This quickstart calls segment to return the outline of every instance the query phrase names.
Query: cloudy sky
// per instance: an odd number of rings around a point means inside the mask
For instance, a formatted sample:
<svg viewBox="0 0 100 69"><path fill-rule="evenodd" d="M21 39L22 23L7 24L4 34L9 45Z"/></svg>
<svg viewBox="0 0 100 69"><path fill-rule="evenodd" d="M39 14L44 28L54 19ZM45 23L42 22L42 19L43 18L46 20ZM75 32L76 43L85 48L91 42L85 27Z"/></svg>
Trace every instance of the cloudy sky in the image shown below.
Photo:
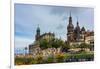
<svg viewBox="0 0 100 69"><path fill-rule="evenodd" d="M78 18L79 23L80 27L84 26L87 30L93 30L94 22L94 12L93 8L89 8L77 7L59 6L52 6L40 5L24 4L15 4L14 11L14 17L15 33L15 48L19 48L27 46L33 42L34 42L36 31L38 25L38 23L40 28L41 34L42 34L46 32L54 32L56 37L58 38L60 37L64 40L66 40L67 37L66 36L67 32L68 18L70 14L70 11L72 16L74 26L76 26L77 18Z"/></svg>

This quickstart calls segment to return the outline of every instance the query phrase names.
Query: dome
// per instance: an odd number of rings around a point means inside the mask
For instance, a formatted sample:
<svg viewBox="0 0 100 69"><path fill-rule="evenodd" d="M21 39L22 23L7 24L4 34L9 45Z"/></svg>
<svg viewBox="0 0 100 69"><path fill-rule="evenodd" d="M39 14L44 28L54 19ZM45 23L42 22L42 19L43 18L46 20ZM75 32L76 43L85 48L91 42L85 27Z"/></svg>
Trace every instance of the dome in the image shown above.
<svg viewBox="0 0 100 69"><path fill-rule="evenodd" d="M69 29L70 28L74 28L73 24L70 24L66 27Z"/></svg>
<svg viewBox="0 0 100 69"><path fill-rule="evenodd" d="M78 21L77 23L77 27L76 25L75 31L81 32L80 31L80 27Z"/></svg>
<svg viewBox="0 0 100 69"><path fill-rule="evenodd" d="M38 26L37 28L37 32L40 32L40 28Z"/></svg>
<svg viewBox="0 0 100 69"><path fill-rule="evenodd" d="M73 32L74 28L73 24L72 23L72 19L71 14L70 12L69 23L67 27L68 32Z"/></svg>
<svg viewBox="0 0 100 69"><path fill-rule="evenodd" d="M75 28L74 27L72 23L71 11L70 13L69 19L69 23L67 27L69 29L73 28L71 29Z"/></svg>
<svg viewBox="0 0 100 69"><path fill-rule="evenodd" d="M85 31L85 28L83 27L82 26L81 31Z"/></svg>
<svg viewBox="0 0 100 69"><path fill-rule="evenodd" d="M73 32L74 28L73 24L70 24L67 26L68 32Z"/></svg>

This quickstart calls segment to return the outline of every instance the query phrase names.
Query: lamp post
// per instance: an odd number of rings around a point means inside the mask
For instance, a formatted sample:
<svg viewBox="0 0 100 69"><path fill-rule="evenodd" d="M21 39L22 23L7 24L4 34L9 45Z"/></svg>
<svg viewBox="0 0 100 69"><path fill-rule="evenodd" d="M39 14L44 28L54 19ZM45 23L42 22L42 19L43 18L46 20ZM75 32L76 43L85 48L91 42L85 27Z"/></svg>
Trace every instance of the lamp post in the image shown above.
<svg viewBox="0 0 100 69"><path fill-rule="evenodd" d="M24 64L27 64L27 56L26 58L27 54L27 47L24 48L25 52L25 58L24 56L25 59Z"/></svg>
<svg viewBox="0 0 100 69"><path fill-rule="evenodd" d="M27 47L25 47L25 55L27 55Z"/></svg>

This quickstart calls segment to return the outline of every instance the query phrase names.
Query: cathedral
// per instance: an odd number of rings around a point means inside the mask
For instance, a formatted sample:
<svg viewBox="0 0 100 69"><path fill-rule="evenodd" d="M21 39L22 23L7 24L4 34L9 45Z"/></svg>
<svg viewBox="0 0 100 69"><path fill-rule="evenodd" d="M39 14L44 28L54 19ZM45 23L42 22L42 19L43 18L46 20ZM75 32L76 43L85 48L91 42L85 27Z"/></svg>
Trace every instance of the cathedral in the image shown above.
<svg viewBox="0 0 100 69"><path fill-rule="evenodd" d="M93 37L94 39L93 35L94 37L94 32L92 31L87 31L84 27L80 28L78 20L77 19L76 26L75 28L72 22L72 17L70 13L69 19L68 23L69 21L67 28L67 42L71 44L76 43L74 44L79 43L79 44L83 42L90 44L90 43L95 41L94 40ZM89 37L89 38L88 39L88 37ZM88 41L87 42L87 40L88 40Z"/></svg>

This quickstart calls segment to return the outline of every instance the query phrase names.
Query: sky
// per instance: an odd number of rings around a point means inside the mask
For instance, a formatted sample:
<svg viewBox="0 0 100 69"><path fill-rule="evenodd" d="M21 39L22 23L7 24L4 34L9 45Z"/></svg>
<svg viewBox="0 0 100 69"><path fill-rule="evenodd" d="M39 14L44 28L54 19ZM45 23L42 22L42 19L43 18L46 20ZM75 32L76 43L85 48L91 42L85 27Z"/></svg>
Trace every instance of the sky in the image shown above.
<svg viewBox="0 0 100 69"><path fill-rule="evenodd" d="M15 32L14 30L15 38L15 48L22 48L27 46L28 48L28 45L34 42L35 38L36 30L39 24L40 29L40 33L42 34L46 32L50 32L55 33L55 37L60 38L60 36L62 40L67 40L67 31L68 19L70 15L70 11L71 13L71 14L73 22L72 22L75 28L76 26L77 19L79 22L80 27L84 27L83 26L88 30L92 31L94 28L94 10L93 8L83 7L78 7L62 6L58 6L42 5L26 4L20 4L16 3L14 7L14 24Z"/></svg>

